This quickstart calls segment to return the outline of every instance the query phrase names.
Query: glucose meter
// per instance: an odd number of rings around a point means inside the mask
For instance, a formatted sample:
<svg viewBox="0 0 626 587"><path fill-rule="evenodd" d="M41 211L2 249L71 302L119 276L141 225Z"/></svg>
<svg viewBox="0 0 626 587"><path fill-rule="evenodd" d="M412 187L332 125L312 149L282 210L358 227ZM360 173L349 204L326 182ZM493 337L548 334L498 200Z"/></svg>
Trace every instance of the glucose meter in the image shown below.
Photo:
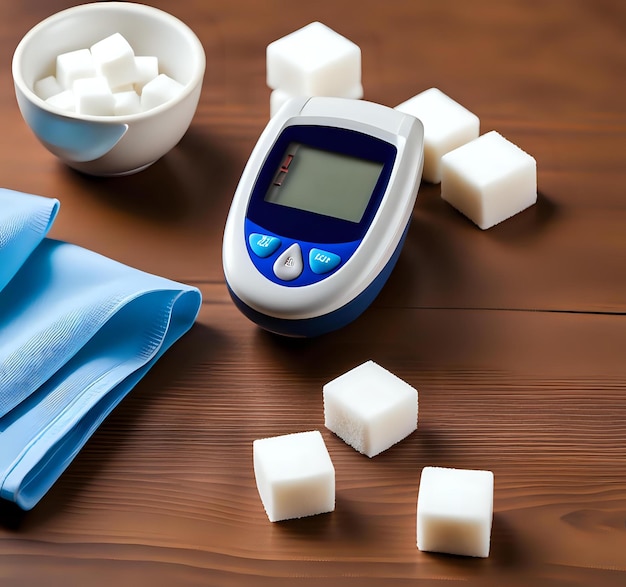
<svg viewBox="0 0 626 587"><path fill-rule="evenodd" d="M222 257L226 283L234 303L245 315L264 329L287 336L315 336L340 328L358 317L370 304L382 288L397 260L409 226L423 168L423 125L415 117L375 103L341 98L292 98L270 120L254 148L237 187L225 226Z"/></svg>

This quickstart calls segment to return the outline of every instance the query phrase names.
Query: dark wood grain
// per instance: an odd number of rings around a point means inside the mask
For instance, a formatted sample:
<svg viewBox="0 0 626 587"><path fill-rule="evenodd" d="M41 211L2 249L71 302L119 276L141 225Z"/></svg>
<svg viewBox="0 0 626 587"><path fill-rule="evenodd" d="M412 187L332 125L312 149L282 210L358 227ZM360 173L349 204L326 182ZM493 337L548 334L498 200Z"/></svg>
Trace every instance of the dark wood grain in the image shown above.
<svg viewBox="0 0 626 587"><path fill-rule="evenodd" d="M626 581L626 126L626 5L619 0L567 1L375 1L321 0L309 3L257 2L153 1L192 26L206 47L207 71L201 101L191 129L176 148L150 169L128 178L98 179L82 176L61 165L37 143L19 116L12 89L9 58L22 35L39 20L74 3L57 0L25 0L0 7L2 149L2 186L60 198L62 208L52 234L142 269L199 286L205 299L197 325L167 353L101 427L50 492L34 510L25 514L7 503L0 504L0 586L136 585L409 585L420 584L622 586ZM269 116L269 91L265 84L265 48L269 42L318 19L357 43L362 48L365 98L393 106L428 87L437 86L480 116L482 131L497 130L538 159L538 204L491 230L482 232L439 198L439 186L422 184L407 242L395 271L372 307L352 325L319 340L284 340L258 330L230 303L221 271L221 235L232 194L249 153ZM367 359L376 361L419 389L420 427L409 438L373 459L361 456L323 427L322 384ZM490 469L496 476L491 557L478 560L418 552L415 543L416 500L421 468L428 465ZM258 437L320 429L336 467L337 506L333 513L274 525L267 520L256 490L252 468L252 441Z"/></svg>

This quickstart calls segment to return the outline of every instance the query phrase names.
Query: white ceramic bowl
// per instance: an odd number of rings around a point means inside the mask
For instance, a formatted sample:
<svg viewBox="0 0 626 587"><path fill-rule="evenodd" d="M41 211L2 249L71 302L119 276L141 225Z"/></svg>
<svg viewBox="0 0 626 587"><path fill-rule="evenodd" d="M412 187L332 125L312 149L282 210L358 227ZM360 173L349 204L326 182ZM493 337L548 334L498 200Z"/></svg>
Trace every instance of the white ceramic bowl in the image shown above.
<svg viewBox="0 0 626 587"><path fill-rule="evenodd" d="M76 6L52 15L31 29L18 44L13 57L12 70L18 106L26 122L43 145L68 165L85 173L104 176L130 174L148 167L176 145L188 129L199 101L206 60L201 42L188 26L170 14L149 6L126 2L99 2ZM149 55L158 57L159 70L184 85L183 93L165 104L138 114L123 116L93 116L65 112L48 104L33 92L34 82L55 73L56 56L69 51L88 48L96 42L117 32L122 34L134 49L136 55Z"/></svg>

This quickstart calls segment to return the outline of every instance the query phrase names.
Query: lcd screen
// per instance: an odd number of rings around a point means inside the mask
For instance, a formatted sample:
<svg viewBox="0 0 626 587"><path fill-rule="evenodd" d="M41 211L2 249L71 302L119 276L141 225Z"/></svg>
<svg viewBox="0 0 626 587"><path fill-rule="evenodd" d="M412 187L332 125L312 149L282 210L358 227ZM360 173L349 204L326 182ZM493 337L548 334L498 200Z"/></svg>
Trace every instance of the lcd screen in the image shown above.
<svg viewBox="0 0 626 587"><path fill-rule="evenodd" d="M265 198L268 202L311 212L357 223L361 220L383 169L384 163L359 158L311 147L302 143L292 142L288 147Z"/></svg>

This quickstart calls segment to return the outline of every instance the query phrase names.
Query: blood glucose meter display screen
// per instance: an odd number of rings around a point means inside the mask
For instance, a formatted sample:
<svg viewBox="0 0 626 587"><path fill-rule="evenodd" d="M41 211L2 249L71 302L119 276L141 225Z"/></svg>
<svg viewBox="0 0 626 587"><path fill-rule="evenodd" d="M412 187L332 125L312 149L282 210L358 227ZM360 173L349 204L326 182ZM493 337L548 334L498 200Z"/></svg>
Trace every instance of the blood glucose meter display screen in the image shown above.
<svg viewBox="0 0 626 587"><path fill-rule="evenodd" d="M360 158L316 148L297 142L292 142L288 146L280 165L266 194L265 201L272 203L336 218L356 223L360 222L384 167L383 163Z"/></svg>

